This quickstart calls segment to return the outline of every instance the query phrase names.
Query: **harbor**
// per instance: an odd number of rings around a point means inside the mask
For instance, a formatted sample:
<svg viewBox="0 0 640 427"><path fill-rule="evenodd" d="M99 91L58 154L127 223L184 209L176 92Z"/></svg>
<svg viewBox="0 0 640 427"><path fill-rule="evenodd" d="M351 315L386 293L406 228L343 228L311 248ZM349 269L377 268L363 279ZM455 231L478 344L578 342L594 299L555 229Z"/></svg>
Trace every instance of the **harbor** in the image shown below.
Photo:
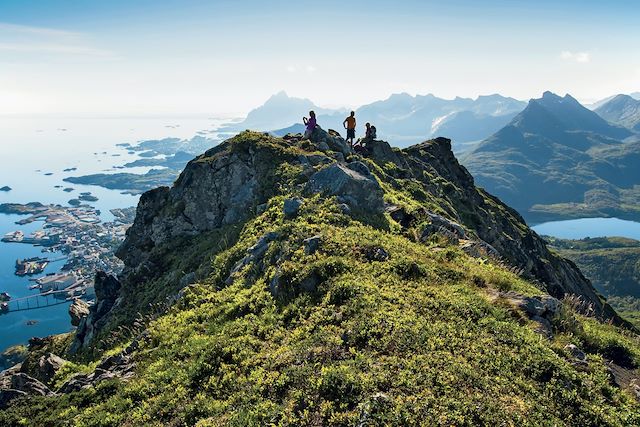
<svg viewBox="0 0 640 427"><path fill-rule="evenodd" d="M67 207L58 205L44 205L37 203L0 205L0 210L10 214L28 215L27 218L20 219L14 223L23 226L40 222L44 223L42 227L28 234L22 229L10 231L3 236L2 242L10 244L23 245L27 244L50 256L33 256L17 259L15 263L15 275L20 277L29 276L40 276L29 279L28 289L32 293L18 298L12 298L6 291L0 295L3 300L0 307L0 314L46 307L70 301L75 298L82 298L91 302L94 297L93 282L96 271L100 270L112 274L118 274L122 268L122 262L114 256L114 251L123 240L126 232L135 215L135 208L115 209L111 210L114 220L109 222L101 222L99 210L87 205ZM49 264L65 261L63 265L54 272L46 272Z"/></svg>

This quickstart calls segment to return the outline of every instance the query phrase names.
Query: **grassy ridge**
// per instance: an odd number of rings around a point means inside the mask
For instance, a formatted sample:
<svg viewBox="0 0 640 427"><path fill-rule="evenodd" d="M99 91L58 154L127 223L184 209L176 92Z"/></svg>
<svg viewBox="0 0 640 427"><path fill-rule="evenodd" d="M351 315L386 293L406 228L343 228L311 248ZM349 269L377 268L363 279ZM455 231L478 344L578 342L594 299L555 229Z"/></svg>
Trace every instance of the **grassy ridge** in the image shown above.
<svg viewBox="0 0 640 427"><path fill-rule="evenodd" d="M308 200L297 218L289 221L282 216L282 198L273 198L267 211L247 224L236 243L211 259L209 279L191 287L169 313L152 322L136 356L137 377L127 383L103 382L96 388L56 398L34 399L0 413L0 424L104 426L117 425L358 425L498 425L630 425L640 423L639 407L629 394L611 385L603 357L620 348L634 367L640 362L637 337L625 335L619 329L573 314L569 307L555 322L556 338L549 342L536 333L517 309L488 297L492 290L514 290L531 296L541 291L504 269L466 255L455 246L415 243L400 234L373 228L342 214L332 201ZM231 284L226 280L232 267L261 236L272 231L279 234L265 255L262 269L252 263L235 274ZM588 368L576 368L563 348L570 341L590 350ZM322 235L319 251L305 255L303 238ZM276 270L282 279L282 291L275 297L268 291ZM315 276L317 290L303 293L300 284ZM369 256L371 249L383 248L390 257L380 261Z"/></svg>

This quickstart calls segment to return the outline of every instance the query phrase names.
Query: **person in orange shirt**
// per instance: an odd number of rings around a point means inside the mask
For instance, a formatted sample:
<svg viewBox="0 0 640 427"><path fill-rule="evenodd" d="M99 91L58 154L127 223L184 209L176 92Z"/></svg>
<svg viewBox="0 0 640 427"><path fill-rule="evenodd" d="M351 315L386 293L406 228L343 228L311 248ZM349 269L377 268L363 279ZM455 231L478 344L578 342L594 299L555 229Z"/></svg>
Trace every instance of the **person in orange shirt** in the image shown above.
<svg viewBox="0 0 640 427"><path fill-rule="evenodd" d="M343 121L343 125L347 131L347 135L346 140L349 141L351 147L353 147L353 141L355 137L356 121L355 116L355 112L351 110L350 116L349 116Z"/></svg>

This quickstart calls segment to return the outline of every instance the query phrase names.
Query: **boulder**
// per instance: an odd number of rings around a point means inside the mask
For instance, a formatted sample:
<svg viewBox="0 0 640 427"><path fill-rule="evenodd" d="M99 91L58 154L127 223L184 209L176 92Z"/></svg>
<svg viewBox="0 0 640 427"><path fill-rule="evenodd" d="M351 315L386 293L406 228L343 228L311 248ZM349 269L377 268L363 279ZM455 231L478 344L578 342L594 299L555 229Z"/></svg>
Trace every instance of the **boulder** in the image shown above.
<svg viewBox="0 0 640 427"><path fill-rule="evenodd" d="M364 210L371 213L380 213L384 212L383 192L379 184L375 178L364 164L360 162L356 162L346 165L335 163L323 169L311 176L307 185L307 190L314 193L320 193L330 196L337 196L340 203L344 203L354 210Z"/></svg>
<svg viewBox="0 0 640 427"><path fill-rule="evenodd" d="M283 214L288 218L292 218L297 215L299 210L303 203L303 200L299 198L289 198L284 201Z"/></svg>
<svg viewBox="0 0 640 427"><path fill-rule="evenodd" d="M487 243L483 241L478 241L474 240L464 242L460 247L465 253L472 257L477 258L484 258L499 259L500 256L496 249Z"/></svg>
<svg viewBox="0 0 640 427"><path fill-rule="evenodd" d="M321 236L320 235L316 235L306 239L303 241L304 245L304 251L306 255L310 255L316 252L320 245L321 240Z"/></svg>
<svg viewBox="0 0 640 427"><path fill-rule="evenodd" d="M586 354L579 348L573 344L567 344L563 349L571 356L573 364L580 365L588 365Z"/></svg>
<svg viewBox="0 0 640 427"><path fill-rule="evenodd" d="M318 126L312 133L310 137L311 142L317 145L320 150L324 152L331 151L340 153L345 156L352 154L352 149L340 135L339 133L333 130L325 131Z"/></svg>
<svg viewBox="0 0 640 427"><path fill-rule="evenodd" d="M49 382L67 361L56 355L52 353L48 353L40 357L38 361L38 379L44 382Z"/></svg>
<svg viewBox="0 0 640 427"><path fill-rule="evenodd" d="M450 234L458 239L467 239L467 235L463 227L459 224L440 215L427 211L426 214L430 220L430 223L424 228L421 236L421 240L424 241L434 234L440 232L446 231Z"/></svg>
<svg viewBox="0 0 640 427"><path fill-rule="evenodd" d="M76 298L70 306L69 309L69 313L71 320L72 325L77 327L80 323L82 319L88 316L90 307L88 303L81 299Z"/></svg>

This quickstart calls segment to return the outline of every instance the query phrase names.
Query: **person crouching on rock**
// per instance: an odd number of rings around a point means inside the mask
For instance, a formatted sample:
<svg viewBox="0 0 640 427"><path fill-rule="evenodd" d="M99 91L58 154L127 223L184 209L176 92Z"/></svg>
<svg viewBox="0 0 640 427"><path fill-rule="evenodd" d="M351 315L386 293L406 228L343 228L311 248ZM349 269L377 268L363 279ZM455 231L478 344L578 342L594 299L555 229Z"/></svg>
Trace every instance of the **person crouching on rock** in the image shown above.
<svg viewBox="0 0 640 427"><path fill-rule="evenodd" d="M377 138L377 131L375 126L370 125L370 123L366 123L366 127L365 138L366 140L371 141Z"/></svg>
<svg viewBox="0 0 640 427"><path fill-rule="evenodd" d="M363 156L367 156L369 151L367 146L377 137L376 132L376 128L367 122L365 125L366 129L365 136L364 138L359 139L353 147L354 151Z"/></svg>
<svg viewBox="0 0 640 427"><path fill-rule="evenodd" d="M310 111L309 114L310 118L304 117L303 118L303 122L306 126L306 128L303 139L310 139L311 135L315 129L317 125L316 116L314 111Z"/></svg>
<svg viewBox="0 0 640 427"><path fill-rule="evenodd" d="M349 116L343 121L343 125L344 127L347 131L347 135L346 139L349 143L352 148L353 148L353 141L355 137L356 121L355 116L355 112L351 110L350 116Z"/></svg>

